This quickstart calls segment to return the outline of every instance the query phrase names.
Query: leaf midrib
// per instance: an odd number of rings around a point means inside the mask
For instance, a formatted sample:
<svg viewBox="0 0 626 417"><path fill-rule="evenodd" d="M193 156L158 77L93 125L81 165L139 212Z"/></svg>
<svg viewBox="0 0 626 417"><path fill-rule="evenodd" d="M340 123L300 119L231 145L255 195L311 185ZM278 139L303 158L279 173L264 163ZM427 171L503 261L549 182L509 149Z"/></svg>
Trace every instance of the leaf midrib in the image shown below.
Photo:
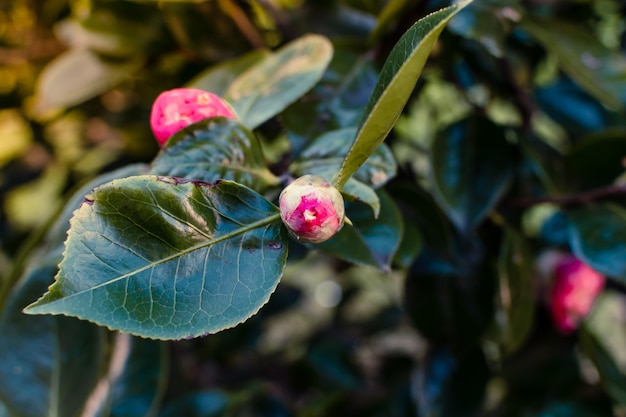
<svg viewBox="0 0 626 417"><path fill-rule="evenodd" d="M177 259L195 251L214 245L250 231L274 223L280 219L280 214L276 213L264 219L255 222L225 234L215 239L198 244L166 257L150 263L142 267L99 284L72 294L64 295L63 300L67 300L106 286L138 274L142 272L153 268L161 264ZM39 306L37 305L28 306L25 311L35 313Z"/></svg>

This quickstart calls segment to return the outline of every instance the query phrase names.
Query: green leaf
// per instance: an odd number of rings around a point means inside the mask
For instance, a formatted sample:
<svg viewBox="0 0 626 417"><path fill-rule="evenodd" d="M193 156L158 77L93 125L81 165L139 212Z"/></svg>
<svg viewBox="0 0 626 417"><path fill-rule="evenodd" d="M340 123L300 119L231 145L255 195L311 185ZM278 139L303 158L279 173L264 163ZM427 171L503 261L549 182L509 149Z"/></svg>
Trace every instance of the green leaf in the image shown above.
<svg viewBox="0 0 626 417"><path fill-rule="evenodd" d="M295 156L311 141L325 132L344 128L357 126L376 83L378 75L371 58L354 53L350 48L337 48L328 67L319 83L305 96L288 107L281 115L281 121L287 130L287 134L292 146L292 151Z"/></svg>
<svg viewBox="0 0 626 417"><path fill-rule="evenodd" d="M299 176L306 174L315 174L323 177L330 181L339 168L350 148L351 141L355 133L355 128L345 128L325 133L317 138L305 148L294 162L290 165L289 169L294 175ZM367 204L373 209L375 218L379 216L380 206L379 200L371 188L377 188L382 186L390 179L396 175L396 164L392 153L388 147L383 144L368 159L348 182L342 191L347 200L352 201L358 200Z"/></svg>
<svg viewBox="0 0 626 417"><path fill-rule="evenodd" d="M245 71L254 65L266 59L271 55L270 51L263 49L257 49L234 59L222 62L218 65L212 66L199 74L186 84L186 87L198 88L222 96L226 93L232 83Z"/></svg>
<svg viewBox="0 0 626 417"><path fill-rule="evenodd" d="M499 285L498 300L498 305L500 312L498 323L501 329L501 340L506 353L509 354L517 350L526 339L532 328L535 308L534 301L534 276L533 259L527 244L520 235L507 227L504 243L503 241L498 262Z"/></svg>
<svg viewBox="0 0 626 417"><path fill-rule="evenodd" d="M282 47L274 54L261 61L239 76L229 87L224 97L233 107L242 121L248 128L253 129L282 111L313 87L320 79L329 63L333 53L332 45L325 37L318 35L306 35Z"/></svg>
<svg viewBox="0 0 626 417"><path fill-rule="evenodd" d="M290 171L298 175L309 173L315 174L320 172L337 171L350 149L352 140L356 132L355 128L346 128L328 132L318 137L304 149L290 167ZM374 188L379 188L396 175L396 164L391 150L384 144L375 150L354 175L355 179Z"/></svg>
<svg viewBox="0 0 626 417"><path fill-rule="evenodd" d="M259 140L254 134L236 121L219 117L204 120L189 126L174 135L153 161L150 173L157 175L170 176L212 182L222 179L232 180L261 192L271 185L278 185L280 181L269 170L265 162Z"/></svg>
<svg viewBox="0 0 626 417"><path fill-rule="evenodd" d="M626 283L626 210L618 206L610 204L604 204L569 211L568 216L570 220L569 230L570 244L575 255L597 271Z"/></svg>
<svg viewBox="0 0 626 417"><path fill-rule="evenodd" d="M359 204L348 204L346 214L352 222L353 226L346 224L338 234L328 241L315 245L324 251L335 256L353 263L372 266L385 271L390 271L391 262L402 238L403 222L399 211L392 199L382 190L377 191L381 204L380 219L374 219L371 211L366 206Z"/></svg>
<svg viewBox="0 0 626 417"><path fill-rule="evenodd" d="M584 328L580 335L580 344L583 351L593 363L598 371L603 386L610 397L618 404L622 406L626 405L626 375L622 373L613 359L597 337L591 332Z"/></svg>
<svg viewBox="0 0 626 417"><path fill-rule="evenodd" d="M253 315L266 303L281 277L287 254L287 234L280 220L277 208L249 188L227 181L220 181L214 185L169 177L139 176L113 181L94 190L74 215L56 282L44 296L25 310L31 314L62 314L74 316L129 333L157 339L177 339L213 333L238 324Z"/></svg>
<svg viewBox="0 0 626 417"><path fill-rule="evenodd" d="M401 14L406 12L408 8L412 5L410 0L389 0L386 4L378 16L375 28L370 32L369 37L370 43L381 40L386 33L390 32L401 16Z"/></svg>
<svg viewBox="0 0 626 417"><path fill-rule="evenodd" d="M624 81L624 72L626 68L626 58L617 51L612 51L605 47L590 33L573 24L557 20L534 20L526 18L520 26L541 42L544 47L558 58L559 64L569 77L595 98L611 108L623 111L626 107L626 85Z"/></svg>
<svg viewBox="0 0 626 417"><path fill-rule="evenodd" d="M443 9L429 15L415 23L400 39L396 44L389 55L383 67L377 84L367 106L357 134L350 150L333 182L340 190L347 181L382 143L400 115L414 88L429 55L436 41L446 25L455 14L473 0L468 0L460 4Z"/></svg>
<svg viewBox="0 0 626 417"><path fill-rule="evenodd" d="M29 417L63 416L72 417L80 416L84 406L96 383L102 363L104 339L102 329L75 318L47 316L29 316L22 313L22 309L48 287L60 260L60 253L53 253L28 272L14 290L0 314L0 379L0 402L5 404L10 416Z"/></svg>
<svg viewBox="0 0 626 417"><path fill-rule="evenodd" d="M460 230L466 232L477 226L494 206L503 194L512 178L515 161L511 146L506 142L503 129L486 119L477 118L455 124L436 137L431 149L432 169L432 180L436 198L451 220Z"/></svg>
<svg viewBox="0 0 626 417"><path fill-rule="evenodd" d="M44 115L51 111L76 105L97 96L115 86L127 78L135 71L140 68L141 61L137 59L120 63L108 63L89 50L84 49L68 50L55 58L42 72L37 83L35 95L35 112Z"/></svg>

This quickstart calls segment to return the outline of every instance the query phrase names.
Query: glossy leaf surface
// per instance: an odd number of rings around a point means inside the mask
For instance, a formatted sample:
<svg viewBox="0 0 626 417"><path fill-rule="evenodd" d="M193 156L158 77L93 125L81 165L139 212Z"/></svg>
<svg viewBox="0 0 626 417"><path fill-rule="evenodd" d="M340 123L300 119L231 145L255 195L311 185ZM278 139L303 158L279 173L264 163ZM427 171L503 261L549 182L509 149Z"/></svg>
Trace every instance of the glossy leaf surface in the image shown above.
<svg viewBox="0 0 626 417"><path fill-rule="evenodd" d="M469 231L481 222L505 191L512 177L514 164L512 149L505 139L503 130L486 119L473 119L455 124L438 136L433 143L431 151L432 169L432 179L436 197L451 220L461 231Z"/></svg>
<svg viewBox="0 0 626 417"><path fill-rule="evenodd" d="M569 230L570 242L574 254L595 270L610 277L618 279L622 282L626 281L626 211L619 206L606 204L569 211L568 215L570 222Z"/></svg>
<svg viewBox="0 0 626 417"><path fill-rule="evenodd" d="M355 139L349 152L333 182L340 189L347 181L382 143L400 115L414 88L429 55L435 43L445 26L456 13L472 1L468 0L460 4L443 9L429 15L415 23L398 41L389 55L382 69L376 86L366 108Z"/></svg>
<svg viewBox="0 0 626 417"><path fill-rule="evenodd" d="M253 66L242 74L230 85L224 97L234 108L244 125L252 129L278 114L313 87L320 79L332 57L333 51L332 45L325 37L318 35L306 35L286 45L270 56Z"/></svg>
<svg viewBox="0 0 626 417"><path fill-rule="evenodd" d="M286 257L286 233L280 222L276 207L251 190L232 182L222 181L214 185L165 177L139 176L114 181L98 188L85 198L85 202L74 214L57 280L46 295L26 310L33 314L63 314L75 316L130 333L152 338L171 339L197 336L231 327L251 316L267 301L281 277Z"/></svg>
<svg viewBox="0 0 626 417"><path fill-rule="evenodd" d="M277 185L279 181L269 170L266 165L258 138L244 126L233 120L222 118L212 118L191 125L174 135L153 161L151 169L151 174L177 177L212 182L222 179L232 180L262 192L269 185Z"/></svg>

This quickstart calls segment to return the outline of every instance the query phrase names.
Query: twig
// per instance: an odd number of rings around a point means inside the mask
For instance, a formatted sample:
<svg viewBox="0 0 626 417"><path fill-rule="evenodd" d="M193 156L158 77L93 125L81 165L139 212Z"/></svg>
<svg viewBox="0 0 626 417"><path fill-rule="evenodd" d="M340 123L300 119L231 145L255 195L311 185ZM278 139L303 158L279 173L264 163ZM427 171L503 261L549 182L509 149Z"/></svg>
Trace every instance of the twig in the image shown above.
<svg viewBox="0 0 626 417"><path fill-rule="evenodd" d="M569 195L557 196L527 197L506 200L504 203L506 206L523 207L531 206L542 203L551 203L562 206L579 205L589 203L598 200L626 194L626 184L618 184Z"/></svg>

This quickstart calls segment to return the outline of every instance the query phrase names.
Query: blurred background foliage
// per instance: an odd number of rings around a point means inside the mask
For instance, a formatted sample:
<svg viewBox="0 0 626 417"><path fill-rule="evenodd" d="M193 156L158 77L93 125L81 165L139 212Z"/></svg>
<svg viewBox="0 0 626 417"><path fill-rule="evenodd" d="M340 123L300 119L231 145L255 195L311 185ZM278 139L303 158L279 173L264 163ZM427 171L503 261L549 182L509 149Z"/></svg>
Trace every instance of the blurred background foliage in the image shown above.
<svg viewBox="0 0 626 417"><path fill-rule="evenodd" d="M284 278L267 306L247 323L211 336L165 344L97 330L80 330L81 346L54 333L60 324L28 334L3 334L4 345L20 351L38 372L61 368L83 390L70 391L74 399L59 409L62 416L164 416L591 416L626 415L626 302L626 223L624 173L626 162L626 4L619 0L477 0L447 25L410 100L387 142L399 163L399 175L385 187L402 214L404 236L389 273L345 263L323 253L292 249ZM450 3L444 0L199 0L195 1L13 0L0 3L0 242L0 309L8 307L7 294L30 263L47 264L32 252L71 193L96 176L131 163L150 161L158 150L148 124L151 103L162 90L193 84L219 93L265 49L272 49L311 31L332 40L336 53L320 84L282 113L258 128L267 158L278 173L309 141L327 131L357 125L383 62L400 35L419 18ZM572 335L557 333L545 308L550 278L542 269L543 256L555 250L572 251L611 280L585 324ZM0 416L44 416L46 407L66 398L43 378L38 386L15 386L27 396L49 399L22 409L0 397ZM49 340L67 347L62 358L43 358ZM108 380L107 400L98 402L101 383ZM32 291L23 306L42 292ZM21 319L5 313L4 321Z"/></svg>

